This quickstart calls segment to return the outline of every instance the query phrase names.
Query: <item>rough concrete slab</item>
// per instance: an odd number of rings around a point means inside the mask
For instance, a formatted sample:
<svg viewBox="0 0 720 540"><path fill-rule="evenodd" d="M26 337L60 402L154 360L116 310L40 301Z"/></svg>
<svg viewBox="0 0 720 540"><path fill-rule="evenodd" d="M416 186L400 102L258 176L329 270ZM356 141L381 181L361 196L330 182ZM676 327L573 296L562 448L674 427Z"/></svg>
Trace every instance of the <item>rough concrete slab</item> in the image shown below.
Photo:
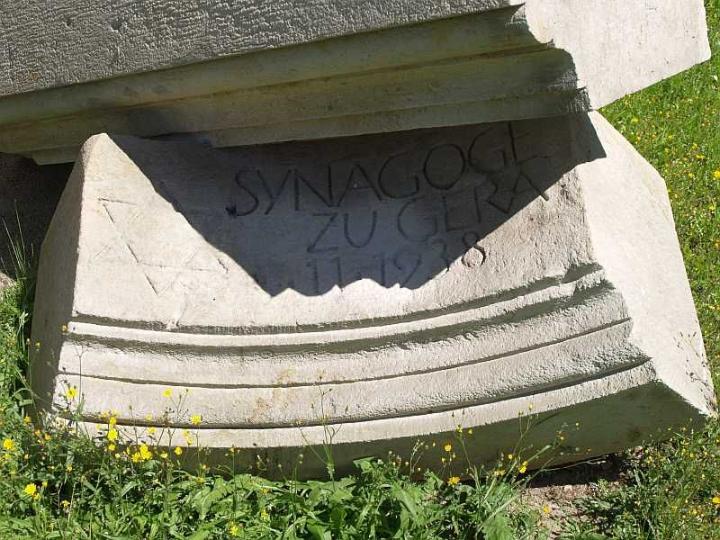
<svg viewBox="0 0 720 540"><path fill-rule="evenodd" d="M91 135L105 131L149 137L184 136L203 140L219 147L542 117L594 109L688 68L709 57L703 0L647 0L642 2L567 0L449 0L444 3L376 0L288 2L253 1L240 3L139 0L122 3L64 0L49 4L39 0L11 4L5 0L0 25L6 45L0 52L0 151L29 155L41 163L73 161L81 144Z"/></svg>
<svg viewBox="0 0 720 540"><path fill-rule="evenodd" d="M563 460L625 448L658 431L712 414L715 405L700 333L663 180L601 116L578 115L553 119L490 124L221 151L195 144L99 135L87 141L65 191L42 250L32 341L41 343L32 360L32 383L46 408L63 409L67 386L77 386L83 401L82 420L90 430L106 411L116 411L119 426L150 426L173 401L162 395L170 387L174 399L182 398L182 412L169 418L172 428L191 428L190 413L203 416L196 439L220 453L234 445L248 463L261 451L270 460L291 463L305 445L321 445L331 432L340 468L359 456L410 450L417 437L449 438L459 424L479 434L467 451L481 461L515 444L518 413L532 407L543 419L529 437L538 443L565 423L589 426L569 441Z"/></svg>

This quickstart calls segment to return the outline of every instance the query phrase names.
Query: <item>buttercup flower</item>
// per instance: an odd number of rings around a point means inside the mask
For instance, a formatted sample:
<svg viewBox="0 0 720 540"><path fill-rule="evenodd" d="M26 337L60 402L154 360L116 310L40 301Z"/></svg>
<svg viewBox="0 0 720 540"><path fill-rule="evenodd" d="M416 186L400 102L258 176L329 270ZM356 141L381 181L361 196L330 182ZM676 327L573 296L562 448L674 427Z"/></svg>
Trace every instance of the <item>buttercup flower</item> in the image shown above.
<svg viewBox="0 0 720 540"><path fill-rule="evenodd" d="M192 424L197 426L198 425L201 423L202 419L201 415L195 414L190 417L190 420Z"/></svg>
<svg viewBox="0 0 720 540"><path fill-rule="evenodd" d="M24 490L23 490L25 494L32 497L33 496L37 493L37 487L34 483L30 483L25 486Z"/></svg>
<svg viewBox="0 0 720 540"><path fill-rule="evenodd" d="M527 470L528 463L526 462L528 461L524 461L518 469L518 471L520 474L524 474Z"/></svg>
<svg viewBox="0 0 720 540"><path fill-rule="evenodd" d="M142 460L145 461L152 459L153 455L146 444L142 443L139 449L139 452Z"/></svg>
<svg viewBox="0 0 720 540"><path fill-rule="evenodd" d="M182 455L183 451L183 450L181 447L177 446L174 450L175 455L179 456Z"/></svg>
<svg viewBox="0 0 720 540"><path fill-rule="evenodd" d="M13 451L15 448L15 442L11 439L6 437L3 441L3 449L7 451Z"/></svg>
<svg viewBox="0 0 720 540"><path fill-rule="evenodd" d="M73 400L77 395L77 389L74 387L69 387L66 392L65 394L68 400Z"/></svg>
<svg viewBox="0 0 720 540"><path fill-rule="evenodd" d="M170 388L166 388L163 392L163 397L168 398L170 398L172 395L172 389Z"/></svg>
<svg viewBox="0 0 720 540"><path fill-rule="evenodd" d="M107 435L107 439L112 442L113 442L117 441L118 437L118 432L115 428L111 428L108 432Z"/></svg>
<svg viewBox="0 0 720 540"><path fill-rule="evenodd" d="M453 476L448 479L448 485L456 485L460 482L460 478L457 476Z"/></svg>
<svg viewBox="0 0 720 540"><path fill-rule="evenodd" d="M450 443L446 443L443 448L444 448L445 452L449 452L448 453L452 451L452 445Z"/></svg>

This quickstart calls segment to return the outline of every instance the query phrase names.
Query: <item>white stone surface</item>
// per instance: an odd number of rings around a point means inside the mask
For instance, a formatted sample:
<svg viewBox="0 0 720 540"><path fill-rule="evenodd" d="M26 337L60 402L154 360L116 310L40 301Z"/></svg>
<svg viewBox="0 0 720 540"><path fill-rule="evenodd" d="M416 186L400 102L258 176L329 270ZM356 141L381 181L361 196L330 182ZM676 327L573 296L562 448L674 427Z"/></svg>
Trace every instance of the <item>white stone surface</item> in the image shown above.
<svg viewBox="0 0 720 540"><path fill-rule="evenodd" d="M0 151L25 154L43 163L74 161L79 146L91 135L105 131L149 137L182 135L202 139L219 147L550 116L594 109L709 58L703 0L606 0L597 3L584 0L472 0L424 1L350 0L203 2L140 0L122 3L71 0L10 2L0 1L0 32L6 45L0 49Z"/></svg>
<svg viewBox="0 0 720 540"><path fill-rule="evenodd" d="M180 415L170 415L173 427L190 429L189 414L203 415L195 439L220 453L233 445L249 463L260 453L272 461L291 463L305 445L319 445L332 435L340 468L361 456L408 450L419 436L447 440L458 424L476 430L467 450L480 461L510 448L517 438L518 413L532 407L541 417L528 442L542 443L564 424L580 421L585 428L569 436L563 460L625 448L661 429L703 419L715 406L701 338L663 180L600 116L578 115L553 119L490 124L220 151L194 144L97 135L85 144L42 249L32 340L41 343L32 360L32 381L45 407L63 408L67 386L77 386L83 399L82 418L91 431L105 411L116 411L120 426L149 426L173 402L162 394L168 388L183 401ZM322 470L308 461L308 474ZM427 464L439 463L430 450Z"/></svg>

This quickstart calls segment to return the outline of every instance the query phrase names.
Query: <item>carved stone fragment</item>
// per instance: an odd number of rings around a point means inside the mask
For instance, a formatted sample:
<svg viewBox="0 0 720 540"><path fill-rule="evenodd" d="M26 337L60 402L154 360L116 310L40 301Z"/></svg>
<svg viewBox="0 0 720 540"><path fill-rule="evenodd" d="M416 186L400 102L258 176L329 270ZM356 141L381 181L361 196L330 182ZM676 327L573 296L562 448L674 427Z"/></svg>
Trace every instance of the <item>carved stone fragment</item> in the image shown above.
<svg viewBox="0 0 720 540"><path fill-rule="evenodd" d="M579 114L551 119L507 122L221 150L193 143L149 141L130 137L97 135L85 143L43 245L32 339L41 343L32 362L32 383L46 409L65 409L67 387L76 386L83 401L82 424L92 431L103 424L102 414L115 410L120 428L139 429L140 436L181 399L181 407L165 419L173 429L192 429L194 441L219 454L234 446L239 460L251 464L258 456L290 466L305 447L333 441L338 468L361 456L410 451L417 439L451 440L458 425L475 430L465 443L474 460L490 459L516 444L519 412L538 414L525 442L543 445L564 425L582 426L568 434L562 461L629 447L657 431L703 418L714 410L714 399L698 325L663 180L598 114ZM306 450L305 474L316 474L322 467ZM432 448L424 454L424 463L436 467L440 458ZM190 424L190 413L203 416L199 428ZM172 444L187 443L177 434Z"/></svg>

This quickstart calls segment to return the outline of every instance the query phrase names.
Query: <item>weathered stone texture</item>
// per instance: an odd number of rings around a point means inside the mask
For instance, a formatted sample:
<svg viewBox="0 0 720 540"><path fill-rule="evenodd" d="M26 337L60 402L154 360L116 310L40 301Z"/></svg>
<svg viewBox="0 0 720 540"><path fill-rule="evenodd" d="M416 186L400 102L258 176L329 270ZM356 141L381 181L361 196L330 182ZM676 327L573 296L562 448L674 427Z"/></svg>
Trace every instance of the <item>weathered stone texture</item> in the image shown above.
<svg viewBox="0 0 720 540"><path fill-rule="evenodd" d="M42 343L33 360L32 380L46 407L63 408L68 384L80 388L85 425L92 430L104 411L117 410L119 426L147 425L146 414L157 418L168 404L164 388L184 398L183 409L203 416L198 442L220 451L234 445L249 462L260 452L272 460L291 461L304 446L321 444L332 431L340 467L359 456L409 449L419 436L450 437L457 425L483 428L467 449L479 461L515 444L518 413L531 405L543 419L527 441L539 442L567 422L588 426L570 437L563 460L625 448L655 431L709 415L715 407L701 338L664 185L657 173L598 115L577 115L548 120L521 121L219 151L201 145L98 135L85 144L43 247L32 339ZM190 426L187 414L171 419L174 427Z"/></svg>
<svg viewBox="0 0 720 540"><path fill-rule="evenodd" d="M181 136L203 140L220 147L552 116L595 109L699 63L709 57L703 0L604 0L532 0L364 1L204 2L137 0L122 3L66 0L50 3L38 0L11 3L3 0L0 27L6 46L0 49L0 151L27 155L42 163L73 161L81 144L91 135L104 131L148 137Z"/></svg>

